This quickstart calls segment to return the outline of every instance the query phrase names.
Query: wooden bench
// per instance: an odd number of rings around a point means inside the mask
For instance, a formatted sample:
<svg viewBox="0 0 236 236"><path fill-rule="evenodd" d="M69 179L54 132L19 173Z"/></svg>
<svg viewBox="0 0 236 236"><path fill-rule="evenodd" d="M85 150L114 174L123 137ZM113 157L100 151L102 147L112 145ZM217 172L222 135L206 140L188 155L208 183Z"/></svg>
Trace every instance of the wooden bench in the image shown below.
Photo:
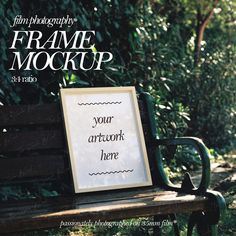
<svg viewBox="0 0 236 236"><path fill-rule="evenodd" d="M54 227L59 228L63 222L101 221L110 221L145 216L154 216L155 221L169 217L173 220L176 213L190 213L188 228L188 235L192 234L193 227L197 225L200 235L215 235L217 223L225 206L224 200L220 193L207 190L210 179L210 163L207 149L199 139L195 138L157 139L157 132L152 99L150 95L144 93L139 96L139 105L144 132L153 183L153 186L119 190L88 193L73 194L69 160L62 121L62 114L59 103L40 105L0 106L0 195L2 199L0 203L0 234L9 233L33 230L45 229ZM186 174L181 187L176 187L170 182L163 169L162 158L159 147L163 145L174 151L176 145L191 145L199 152L202 162L202 179L198 188L193 187L189 174ZM161 235L160 228L154 227L154 234ZM175 234L179 235L177 223L174 227ZM46 186L53 191L47 193ZM45 195L55 195L46 198ZM18 194L11 194L15 192L21 192Z"/></svg>

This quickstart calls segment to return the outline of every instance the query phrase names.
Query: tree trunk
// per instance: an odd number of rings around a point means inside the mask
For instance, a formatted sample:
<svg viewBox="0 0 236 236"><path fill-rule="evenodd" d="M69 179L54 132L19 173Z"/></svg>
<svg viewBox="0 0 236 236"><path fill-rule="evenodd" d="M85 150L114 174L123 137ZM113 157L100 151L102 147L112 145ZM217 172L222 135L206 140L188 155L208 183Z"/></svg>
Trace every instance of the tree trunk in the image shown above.
<svg viewBox="0 0 236 236"><path fill-rule="evenodd" d="M215 0L212 8L207 14L205 17L202 14L200 8L198 8L197 13L197 19L196 36L194 54L194 64L195 68L199 67L200 63L201 53L201 46L203 39L205 30L208 23L214 12L214 10L218 2L218 0Z"/></svg>

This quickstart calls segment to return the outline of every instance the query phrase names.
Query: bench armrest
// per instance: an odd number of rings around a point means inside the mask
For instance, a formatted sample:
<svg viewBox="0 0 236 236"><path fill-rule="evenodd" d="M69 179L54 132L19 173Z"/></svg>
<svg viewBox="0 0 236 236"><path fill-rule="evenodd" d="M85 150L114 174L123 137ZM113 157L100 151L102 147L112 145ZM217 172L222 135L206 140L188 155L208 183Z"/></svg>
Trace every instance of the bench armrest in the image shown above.
<svg viewBox="0 0 236 236"><path fill-rule="evenodd" d="M201 140L197 138L193 137L180 137L182 138L164 139L156 139L155 141L155 145L158 146L163 146L161 145L167 146L188 145L193 146L197 151L200 156L202 165L202 174L201 181L198 188L193 188L188 190L189 193L200 194L204 193L206 192L210 182L210 156L207 148ZM177 191L184 191L183 188L178 187L172 184L169 180L165 173L163 168L161 154L157 155L158 159L158 166L159 176L161 176L162 180L166 186L170 189ZM189 178L189 174L187 174L188 176Z"/></svg>

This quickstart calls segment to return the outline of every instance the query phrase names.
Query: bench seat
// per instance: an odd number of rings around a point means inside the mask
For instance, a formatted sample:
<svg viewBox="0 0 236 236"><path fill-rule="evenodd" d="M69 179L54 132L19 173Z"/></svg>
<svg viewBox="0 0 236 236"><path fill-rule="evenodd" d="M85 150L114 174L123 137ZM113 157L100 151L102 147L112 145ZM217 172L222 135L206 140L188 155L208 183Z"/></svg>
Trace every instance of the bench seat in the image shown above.
<svg viewBox="0 0 236 236"><path fill-rule="evenodd" d="M68 197L53 197L44 199L30 200L13 201L5 203L3 201L0 205L0 233L8 232L22 231L34 229L45 229L49 227L60 228L61 221L66 222L101 221L117 220L135 217L158 215L166 215L176 213L185 213L190 211L209 210L209 206L208 199L203 196L198 196L186 194L179 194L173 191L164 191L157 188L150 188L135 190L116 192L105 192L93 194L66 196Z"/></svg>

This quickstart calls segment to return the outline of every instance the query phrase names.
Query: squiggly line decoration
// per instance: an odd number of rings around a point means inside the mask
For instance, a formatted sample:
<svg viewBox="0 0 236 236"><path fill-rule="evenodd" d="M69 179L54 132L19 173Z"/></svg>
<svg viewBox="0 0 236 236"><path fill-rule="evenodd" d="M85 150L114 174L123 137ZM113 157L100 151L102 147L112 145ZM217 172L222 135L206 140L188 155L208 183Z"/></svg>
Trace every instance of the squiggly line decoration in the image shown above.
<svg viewBox="0 0 236 236"><path fill-rule="evenodd" d="M118 102L96 102L92 103L94 102L88 103L79 103L77 104L81 106L92 105L108 105L115 104L119 104L123 103L120 101Z"/></svg>
<svg viewBox="0 0 236 236"><path fill-rule="evenodd" d="M94 176L99 175L114 174L119 173L124 173L133 172L134 169L129 169L125 170L115 171L104 172L90 173L88 174L91 176L96 175Z"/></svg>

